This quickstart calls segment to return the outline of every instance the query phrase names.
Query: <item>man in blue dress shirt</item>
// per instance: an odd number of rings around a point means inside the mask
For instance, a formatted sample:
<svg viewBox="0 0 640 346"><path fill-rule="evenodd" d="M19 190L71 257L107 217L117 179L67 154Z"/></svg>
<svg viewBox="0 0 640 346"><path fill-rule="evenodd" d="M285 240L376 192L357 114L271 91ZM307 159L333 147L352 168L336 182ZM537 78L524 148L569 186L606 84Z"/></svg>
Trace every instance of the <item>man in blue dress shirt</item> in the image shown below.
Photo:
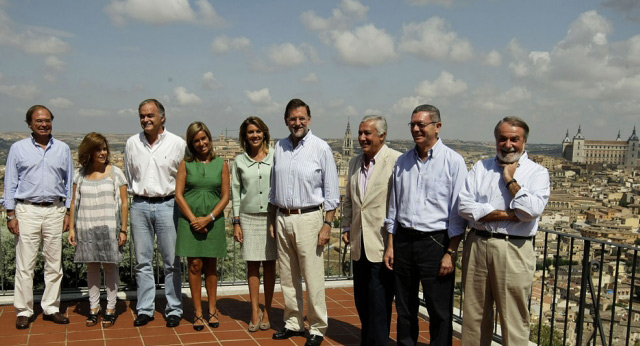
<svg viewBox="0 0 640 346"><path fill-rule="evenodd" d="M421 105L414 110L409 124L415 147L398 158L393 171L388 213L385 224L389 233L384 259L385 265L394 272L397 318L397 345L416 345L418 337L418 312L419 306L418 289L421 282L430 322L430 346L452 345L452 313L454 278L453 272L457 249L467 223L457 214L457 197L467 174L465 162L461 155L444 145L438 136L442 125L439 109L430 105Z"/></svg>
<svg viewBox="0 0 640 346"><path fill-rule="evenodd" d="M53 138L51 134L53 115L47 107L40 105L34 105L26 112L26 121L32 132L30 136L13 144L10 149L6 164L5 179L4 206L7 211L7 227L16 238L16 267L14 297L14 304L17 314L16 329L28 329L33 313L33 280L35 263L41 240L44 262L45 289L41 301L44 319L60 324L69 324L69 319L59 311L62 274L61 256L62 252L62 233L68 230L73 176L73 164L70 150L67 144Z"/></svg>
<svg viewBox="0 0 640 346"><path fill-rule="evenodd" d="M309 106L300 99L293 99L286 106L284 120L291 134L277 142L275 149L272 173L269 211L271 234L276 234L281 283L285 306L285 327L273 335L273 339L287 339L291 337L304 335L302 276L305 280L307 291L307 314L310 330L305 346L317 346L321 344L328 326L328 320L324 287L324 271L323 248L329 241L335 211L340 201L337 170L331 149L325 141L313 135L309 128L311 117Z"/></svg>

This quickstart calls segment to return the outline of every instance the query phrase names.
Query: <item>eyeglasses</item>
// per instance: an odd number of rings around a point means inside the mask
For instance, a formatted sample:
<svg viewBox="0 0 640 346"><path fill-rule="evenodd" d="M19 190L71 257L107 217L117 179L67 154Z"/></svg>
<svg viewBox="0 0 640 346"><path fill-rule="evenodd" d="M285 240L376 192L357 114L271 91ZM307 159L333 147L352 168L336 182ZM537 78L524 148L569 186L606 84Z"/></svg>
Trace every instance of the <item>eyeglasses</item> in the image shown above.
<svg viewBox="0 0 640 346"><path fill-rule="evenodd" d="M437 121L433 121L428 123L416 122L412 122L408 123L409 128L412 129L413 129L414 126L416 126L421 130L432 124L440 123Z"/></svg>

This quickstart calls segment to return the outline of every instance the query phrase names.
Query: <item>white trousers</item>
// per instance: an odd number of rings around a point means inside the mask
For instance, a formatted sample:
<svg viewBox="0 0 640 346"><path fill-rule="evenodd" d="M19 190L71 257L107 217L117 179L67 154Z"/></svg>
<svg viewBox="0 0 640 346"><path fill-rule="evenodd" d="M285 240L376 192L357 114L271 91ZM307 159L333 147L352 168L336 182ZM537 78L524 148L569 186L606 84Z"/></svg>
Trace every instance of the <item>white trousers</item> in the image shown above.
<svg viewBox="0 0 640 346"><path fill-rule="evenodd" d="M276 222L279 267L281 283L285 306L284 318L285 322L285 328L296 331L304 331L303 299L302 278L304 277L307 293L307 316L310 327L310 334L323 336L326 332L328 325L328 318L325 297L323 247L317 245L319 232L323 225L323 211L319 211L287 216L278 212Z"/></svg>
<svg viewBox="0 0 640 346"><path fill-rule="evenodd" d="M101 285L100 274L100 266L104 267L105 284L107 296L107 309L115 309L117 300L119 272L118 264L114 263L101 263L94 262L90 263L87 263L87 279L89 295L90 307L93 310L97 309L100 305L100 291Z"/></svg>
<svg viewBox="0 0 640 346"><path fill-rule="evenodd" d="M32 316L34 312L33 307L33 287L34 269L39 248L42 239L42 250L44 261L44 270L45 288L41 303L43 313L48 314L59 312L61 285L63 275L61 266L63 222L66 210L63 202L58 202L51 206L45 207L23 203L17 203L15 211L20 233L15 238L16 248L16 267L14 297L14 304L18 316Z"/></svg>

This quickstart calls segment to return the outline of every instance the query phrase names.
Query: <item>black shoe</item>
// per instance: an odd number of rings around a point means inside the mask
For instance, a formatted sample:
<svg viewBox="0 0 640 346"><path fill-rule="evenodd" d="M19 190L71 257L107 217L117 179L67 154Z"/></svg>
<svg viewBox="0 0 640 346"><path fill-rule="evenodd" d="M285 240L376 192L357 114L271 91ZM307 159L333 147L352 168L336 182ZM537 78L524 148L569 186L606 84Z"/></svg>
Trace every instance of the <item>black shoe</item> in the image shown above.
<svg viewBox="0 0 640 346"><path fill-rule="evenodd" d="M57 324L68 324L70 320L66 316L59 312L55 312L55 313L49 315L45 314L43 314L43 320L47 321L51 321Z"/></svg>
<svg viewBox="0 0 640 346"><path fill-rule="evenodd" d="M195 316L195 318L193 324L193 329L196 331L201 331L203 330L205 326L204 324L205 322L202 316ZM199 321L203 323L201 324L196 325L195 323Z"/></svg>
<svg viewBox="0 0 640 346"><path fill-rule="evenodd" d="M173 328L179 326L181 318L181 316L175 315L170 315L166 317L166 327Z"/></svg>
<svg viewBox="0 0 640 346"><path fill-rule="evenodd" d="M279 340L286 339L287 339L293 336L304 336L304 330L302 331L295 331L285 328L273 334L273 339Z"/></svg>
<svg viewBox="0 0 640 346"><path fill-rule="evenodd" d="M134 326L136 327L143 326L154 320L154 318L155 317L144 314L138 314L137 318L134 321Z"/></svg>
<svg viewBox="0 0 640 346"><path fill-rule="evenodd" d="M25 329L29 328L30 320L30 318L26 316L18 316L16 322L16 328L19 329Z"/></svg>
<svg viewBox="0 0 640 346"><path fill-rule="evenodd" d="M304 346L320 346L323 340L323 336L313 334L308 337L307 341Z"/></svg>

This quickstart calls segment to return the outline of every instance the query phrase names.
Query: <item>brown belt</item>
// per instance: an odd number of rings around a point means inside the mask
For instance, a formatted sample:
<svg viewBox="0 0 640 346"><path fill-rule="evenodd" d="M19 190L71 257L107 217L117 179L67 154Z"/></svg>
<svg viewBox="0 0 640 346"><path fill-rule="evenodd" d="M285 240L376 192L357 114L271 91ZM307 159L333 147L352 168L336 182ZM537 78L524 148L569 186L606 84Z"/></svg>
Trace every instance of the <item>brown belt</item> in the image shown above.
<svg viewBox="0 0 640 346"><path fill-rule="evenodd" d="M290 209L278 207L278 210L282 213L286 215L297 214L302 214L316 211L320 210L320 206L314 206L312 207L303 208L297 209Z"/></svg>

